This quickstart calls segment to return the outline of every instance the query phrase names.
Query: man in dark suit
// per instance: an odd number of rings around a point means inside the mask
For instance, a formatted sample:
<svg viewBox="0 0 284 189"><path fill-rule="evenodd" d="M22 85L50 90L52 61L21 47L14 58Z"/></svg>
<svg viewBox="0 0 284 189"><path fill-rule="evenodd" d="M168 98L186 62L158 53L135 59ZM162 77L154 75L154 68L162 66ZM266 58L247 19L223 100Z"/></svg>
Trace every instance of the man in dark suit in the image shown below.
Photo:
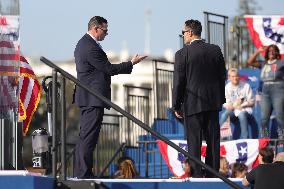
<svg viewBox="0 0 284 189"><path fill-rule="evenodd" d="M219 113L225 100L225 83L226 73L224 59L221 51L218 46L206 43L200 38L202 30L201 22L194 20L186 21L182 32L185 46L175 53L173 96L173 108L177 117L180 118L184 117L184 121L187 141L189 153L200 160L201 154L202 133L203 134L207 144L206 157L205 163L209 165L217 171L219 170L220 158L220 142ZM191 165L194 171L193 177L202 177L201 167L191 161ZM211 177L212 175L206 173L205 177Z"/></svg>
<svg viewBox="0 0 284 189"><path fill-rule="evenodd" d="M147 56L135 55L131 61L125 62L118 64L111 64L108 60L106 53L103 50L99 42L103 40L108 33L108 24L106 19L100 16L96 16L91 18L88 24L88 31L77 43L74 53L78 80L100 94L109 99L111 98L111 76L119 74L130 74L134 65L138 63ZM104 113L104 108L111 108L94 96L89 93L85 90L77 86L75 90L75 102L80 110L80 128L79 139L76 146L75 155L75 168L74 173L75 177L84 179L93 178L94 176L92 172L93 162L93 152L97 143Z"/></svg>

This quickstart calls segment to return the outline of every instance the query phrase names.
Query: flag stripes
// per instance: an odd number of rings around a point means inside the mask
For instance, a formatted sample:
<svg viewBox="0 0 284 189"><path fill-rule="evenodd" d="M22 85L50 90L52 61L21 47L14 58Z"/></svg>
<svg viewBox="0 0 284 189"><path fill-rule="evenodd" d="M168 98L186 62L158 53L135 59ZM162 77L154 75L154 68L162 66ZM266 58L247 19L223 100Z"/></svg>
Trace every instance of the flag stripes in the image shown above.
<svg viewBox="0 0 284 189"><path fill-rule="evenodd" d="M33 115L35 112L41 97L41 86L27 60L22 56L21 57L19 51L15 47L12 41L8 40L8 38L0 38L0 75L1 79L5 79L5 77L13 77L18 88L19 104L19 119L23 121L23 132L25 135L28 131ZM8 90L3 88L2 91L4 92ZM6 99L10 99L8 97L13 94L8 94L8 96ZM1 80L1 85L3 83Z"/></svg>

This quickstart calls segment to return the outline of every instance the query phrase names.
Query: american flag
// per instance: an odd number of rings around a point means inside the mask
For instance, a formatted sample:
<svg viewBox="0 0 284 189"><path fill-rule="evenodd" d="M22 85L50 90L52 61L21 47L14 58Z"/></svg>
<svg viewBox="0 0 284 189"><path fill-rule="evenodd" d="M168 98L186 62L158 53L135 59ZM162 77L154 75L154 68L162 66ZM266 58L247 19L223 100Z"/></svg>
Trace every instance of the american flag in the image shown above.
<svg viewBox="0 0 284 189"><path fill-rule="evenodd" d="M223 124L222 126L221 124L220 133L221 138L230 137L232 136L232 132L230 124L230 119L229 116L227 119Z"/></svg>
<svg viewBox="0 0 284 189"><path fill-rule="evenodd" d="M41 86L27 60L22 56L20 54L17 41L14 41L14 35L9 35L5 29L10 27L6 26L10 23L8 21L0 22L1 31L5 31L3 36L1 34L0 41L0 73L1 83L0 87L1 93L1 100L0 105L1 111L13 108L14 109L16 108L19 113L19 120L23 122L23 134L25 135L28 131L30 123L40 100L41 94ZM19 99L19 103L15 102L15 99ZM0 18L3 20L3 17ZM2 34L4 32L0 32Z"/></svg>
<svg viewBox="0 0 284 189"><path fill-rule="evenodd" d="M23 132L25 135L28 131L30 123L34 114L36 110L41 97L41 91L42 89L40 83L37 79L36 76L33 71L27 60L22 56L20 56L20 68L19 89L19 105L20 119L23 120Z"/></svg>
<svg viewBox="0 0 284 189"><path fill-rule="evenodd" d="M1 118L7 118L9 110L13 110L17 109L17 97L16 93L17 89L16 89L19 73L19 68L17 58L18 60L17 55L12 43L5 40L4 40L1 35L0 42L0 93L1 91L0 100L0 104Z"/></svg>

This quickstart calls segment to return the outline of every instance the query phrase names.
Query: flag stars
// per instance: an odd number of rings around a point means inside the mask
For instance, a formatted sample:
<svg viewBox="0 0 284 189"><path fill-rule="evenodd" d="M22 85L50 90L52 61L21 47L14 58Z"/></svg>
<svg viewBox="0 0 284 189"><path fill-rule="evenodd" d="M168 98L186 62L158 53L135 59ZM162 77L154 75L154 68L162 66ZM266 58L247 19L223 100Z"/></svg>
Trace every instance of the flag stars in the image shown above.
<svg viewBox="0 0 284 189"><path fill-rule="evenodd" d="M265 27L269 27L270 26L270 22L271 21L267 20L263 22L263 26Z"/></svg>
<svg viewBox="0 0 284 189"><path fill-rule="evenodd" d="M247 147L240 146L239 154L241 154L241 156L245 156L243 155L247 154Z"/></svg>
<svg viewBox="0 0 284 189"><path fill-rule="evenodd" d="M278 36L275 35L274 37L274 41L277 41L278 40Z"/></svg>

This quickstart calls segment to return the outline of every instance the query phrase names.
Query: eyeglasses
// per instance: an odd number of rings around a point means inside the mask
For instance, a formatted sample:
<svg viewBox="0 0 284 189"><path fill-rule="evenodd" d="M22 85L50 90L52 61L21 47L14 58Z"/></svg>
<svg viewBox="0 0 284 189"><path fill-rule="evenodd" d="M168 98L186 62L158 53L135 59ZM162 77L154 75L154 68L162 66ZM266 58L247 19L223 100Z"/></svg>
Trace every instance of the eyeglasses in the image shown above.
<svg viewBox="0 0 284 189"><path fill-rule="evenodd" d="M101 29L105 34L108 34L108 29L104 29L100 27L97 28Z"/></svg>
<svg viewBox="0 0 284 189"><path fill-rule="evenodd" d="M182 35L183 37L185 33L191 31L189 30L184 30L182 31Z"/></svg>

